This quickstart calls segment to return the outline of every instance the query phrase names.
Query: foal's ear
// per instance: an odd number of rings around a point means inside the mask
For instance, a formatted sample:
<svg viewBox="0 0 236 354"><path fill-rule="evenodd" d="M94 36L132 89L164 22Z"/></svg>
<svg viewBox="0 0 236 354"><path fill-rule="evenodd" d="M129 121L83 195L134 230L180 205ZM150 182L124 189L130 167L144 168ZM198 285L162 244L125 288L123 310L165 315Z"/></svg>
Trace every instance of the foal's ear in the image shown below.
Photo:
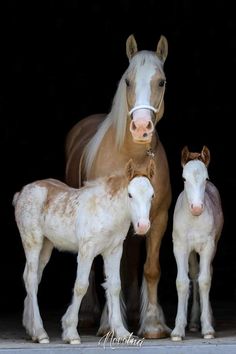
<svg viewBox="0 0 236 354"><path fill-rule="evenodd" d="M155 173L155 163L153 159L150 159L149 164L147 168L147 175L149 179L152 179Z"/></svg>
<svg viewBox="0 0 236 354"><path fill-rule="evenodd" d="M182 149L181 156L181 164L183 168L184 166L188 161L189 155L190 154L189 151L188 147L186 146Z"/></svg>
<svg viewBox="0 0 236 354"><path fill-rule="evenodd" d="M131 59L135 54L138 50L136 41L134 35L130 35L127 40L126 43L126 53L129 60L131 60Z"/></svg>
<svg viewBox="0 0 236 354"><path fill-rule="evenodd" d="M130 159L127 163L125 167L125 174L129 181L133 178L134 174L134 164L132 159Z"/></svg>
<svg viewBox="0 0 236 354"><path fill-rule="evenodd" d="M159 59L164 63L167 57L168 53L168 44L167 40L165 36L161 35L160 39L157 45L156 53Z"/></svg>
<svg viewBox="0 0 236 354"><path fill-rule="evenodd" d="M205 165L208 167L208 166L210 162L210 152L207 146L203 146L203 148L201 152L201 158Z"/></svg>

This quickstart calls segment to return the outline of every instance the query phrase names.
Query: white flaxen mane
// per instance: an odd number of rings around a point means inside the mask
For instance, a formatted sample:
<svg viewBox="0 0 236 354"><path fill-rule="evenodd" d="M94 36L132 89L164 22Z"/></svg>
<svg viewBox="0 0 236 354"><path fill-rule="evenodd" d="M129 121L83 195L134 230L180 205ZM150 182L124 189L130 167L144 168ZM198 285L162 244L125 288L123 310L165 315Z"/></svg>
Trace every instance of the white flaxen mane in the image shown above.
<svg viewBox="0 0 236 354"><path fill-rule="evenodd" d="M113 126L116 133L115 140L115 144L118 150L122 147L125 137L127 120L128 110L126 95L126 86L125 79L128 73L133 72L136 76L142 66L142 74L144 70L150 71L150 66L155 70L159 70L163 73L163 64L157 56L155 52L147 51L144 50L137 53L132 59L129 66L123 75L120 81L115 95L113 101L112 107L110 113L106 117L104 121L100 124L99 128L96 133L87 145L85 149L85 166L86 174L88 174L91 168L97 153L99 147L105 135L111 126Z"/></svg>

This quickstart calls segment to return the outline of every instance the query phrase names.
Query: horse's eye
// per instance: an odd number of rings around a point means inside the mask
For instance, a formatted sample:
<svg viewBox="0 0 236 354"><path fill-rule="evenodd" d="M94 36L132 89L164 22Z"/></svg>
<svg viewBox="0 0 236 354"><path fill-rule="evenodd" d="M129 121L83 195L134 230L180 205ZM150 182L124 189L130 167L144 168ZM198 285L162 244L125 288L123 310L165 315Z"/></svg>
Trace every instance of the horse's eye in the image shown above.
<svg viewBox="0 0 236 354"><path fill-rule="evenodd" d="M132 196L129 192L128 194L128 195L131 200Z"/></svg>
<svg viewBox="0 0 236 354"><path fill-rule="evenodd" d="M208 177L207 176L206 181L210 181L210 178Z"/></svg>
<svg viewBox="0 0 236 354"><path fill-rule="evenodd" d="M125 82L127 87L131 86L130 85L130 82L126 77Z"/></svg>
<svg viewBox="0 0 236 354"><path fill-rule="evenodd" d="M159 83L159 87L163 87L165 84L165 80L160 80Z"/></svg>
<svg viewBox="0 0 236 354"><path fill-rule="evenodd" d="M183 176L182 178L185 183L186 180Z"/></svg>
<svg viewBox="0 0 236 354"><path fill-rule="evenodd" d="M152 199L154 199L154 193L152 196Z"/></svg>

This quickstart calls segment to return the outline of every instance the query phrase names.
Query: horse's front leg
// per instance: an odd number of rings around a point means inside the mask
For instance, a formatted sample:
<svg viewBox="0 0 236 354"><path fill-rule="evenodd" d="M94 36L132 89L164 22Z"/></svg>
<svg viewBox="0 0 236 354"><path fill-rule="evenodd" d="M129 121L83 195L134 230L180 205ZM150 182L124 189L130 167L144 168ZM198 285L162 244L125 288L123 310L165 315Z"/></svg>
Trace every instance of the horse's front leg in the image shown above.
<svg viewBox="0 0 236 354"><path fill-rule="evenodd" d="M146 338L163 338L169 336L170 330L165 323L164 315L161 307L158 302L157 294L160 277L160 270L159 255L162 238L166 229L168 214L167 212L162 212L156 217L152 223L151 229L146 241L147 251L146 261L144 267L144 272L141 295L141 325L138 334L143 336Z"/></svg>
<svg viewBox="0 0 236 354"><path fill-rule="evenodd" d="M120 278L120 264L123 246L122 243L116 247L112 251L106 252L103 255L105 272L106 280L104 284L104 287L106 291L106 295L108 308L108 316L109 320L110 330L113 331L116 337L125 337L131 335L124 326L121 315L120 300L121 283Z"/></svg>
<svg viewBox="0 0 236 354"><path fill-rule="evenodd" d="M72 344L80 344L80 338L77 330L78 320L78 315L81 302L88 288L89 282L89 275L93 259L92 255L85 254L80 254L79 252L77 259L77 274L73 292L73 296L71 305L68 308L65 314L62 319L62 324L63 332L62 337L65 342Z"/></svg>

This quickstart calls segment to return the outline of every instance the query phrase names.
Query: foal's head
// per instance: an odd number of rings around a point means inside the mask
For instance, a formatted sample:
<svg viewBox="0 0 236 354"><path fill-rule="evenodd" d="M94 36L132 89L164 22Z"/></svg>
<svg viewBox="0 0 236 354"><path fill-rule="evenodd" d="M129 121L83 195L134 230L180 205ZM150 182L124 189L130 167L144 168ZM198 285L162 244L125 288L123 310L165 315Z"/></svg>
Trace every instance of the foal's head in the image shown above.
<svg viewBox="0 0 236 354"><path fill-rule="evenodd" d="M132 223L136 234L143 235L147 233L150 227L150 222L149 217L152 200L154 196L154 190L150 181L152 179L155 172L155 164L152 158L145 172L137 171L134 166L132 159L126 164L125 172L128 182L128 186L127 190Z"/></svg>
<svg viewBox="0 0 236 354"><path fill-rule="evenodd" d="M205 145L200 153L190 152L187 147L184 147L182 151L181 162L183 168L183 172L182 174L184 182L184 188L187 198L190 210L193 215L196 216L200 215L204 209L204 201L205 189L208 178L208 172L207 168L209 164L210 160L210 151Z"/></svg>
<svg viewBox="0 0 236 354"><path fill-rule="evenodd" d="M164 104L163 100L165 90L166 78L163 70L163 66L168 53L168 44L165 37L161 36L157 46L156 52L146 51L138 51L136 42L134 36L132 35L128 37L126 44L126 50L130 63L123 77L126 87L126 96L129 114L131 119L130 124L130 129L134 142L141 143L147 143L151 141L153 131L156 123L162 117L164 110Z"/></svg>

